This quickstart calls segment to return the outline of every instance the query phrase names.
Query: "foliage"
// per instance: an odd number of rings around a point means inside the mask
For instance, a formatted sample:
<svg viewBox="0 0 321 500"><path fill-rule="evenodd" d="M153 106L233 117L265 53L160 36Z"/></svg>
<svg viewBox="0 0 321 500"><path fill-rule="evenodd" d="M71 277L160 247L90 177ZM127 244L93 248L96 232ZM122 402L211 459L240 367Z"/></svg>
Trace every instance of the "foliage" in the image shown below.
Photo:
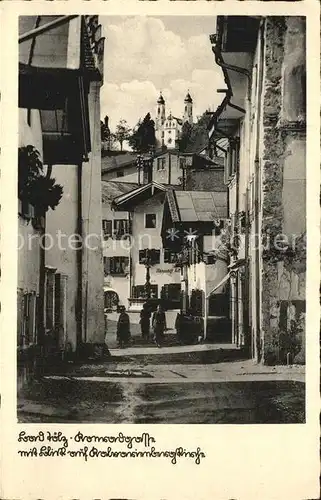
<svg viewBox="0 0 321 500"><path fill-rule="evenodd" d="M115 139L119 142L121 151L123 150L123 143L129 139L131 135L131 129L128 124L126 120L122 119L121 119L119 123L117 124L115 133L113 134Z"/></svg>
<svg viewBox="0 0 321 500"><path fill-rule="evenodd" d="M287 358L288 354L290 357L289 361L291 364L302 348L302 329L298 321L293 321L289 331L281 330L275 328L271 332L268 341L266 341L265 352L265 361L267 365L286 364L288 360Z"/></svg>
<svg viewBox="0 0 321 500"><path fill-rule="evenodd" d="M210 119L210 115L205 111L198 119L196 123L191 124L187 122L184 123L179 141L178 140L179 152L185 152L188 150L196 149L200 148L208 143L208 132L207 127Z"/></svg>
<svg viewBox="0 0 321 500"><path fill-rule="evenodd" d="M145 153L149 152L151 148L155 146L156 142L155 131L155 124L151 117L150 113L147 113L142 122L140 119L128 141L130 145L135 152L141 153Z"/></svg>
<svg viewBox="0 0 321 500"><path fill-rule="evenodd" d="M40 159L40 154L32 144L19 148L18 157L18 196L21 200L29 203L35 207L40 213L44 213L50 208L54 210L59 203L63 193L63 189L62 186L56 183L55 179L45 176L43 172L43 165Z"/></svg>

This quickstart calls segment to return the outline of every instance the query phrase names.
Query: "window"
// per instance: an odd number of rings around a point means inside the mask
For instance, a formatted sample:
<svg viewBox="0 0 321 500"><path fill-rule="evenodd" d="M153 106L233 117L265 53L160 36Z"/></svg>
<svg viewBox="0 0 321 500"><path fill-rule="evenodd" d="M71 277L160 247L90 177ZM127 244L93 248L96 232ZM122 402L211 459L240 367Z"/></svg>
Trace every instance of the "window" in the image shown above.
<svg viewBox="0 0 321 500"><path fill-rule="evenodd" d="M229 140L229 142L225 158L225 182L228 182L236 173L238 169L239 161L239 138L233 138Z"/></svg>
<svg viewBox="0 0 321 500"><path fill-rule="evenodd" d="M151 213L149 214L145 214L145 228L156 228L156 214Z"/></svg>
<svg viewBox="0 0 321 500"><path fill-rule="evenodd" d="M161 137L164 138L164 131L161 132Z"/></svg>
<svg viewBox="0 0 321 500"><path fill-rule="evenodd" d="M166 160L164 157L162 158L158 158L157 161L157 171L165 170Z"/></svg>
<svg viewBox="0 0 321 500"><path fill-rule="evenodd" d="M45 299L45 326L46 330L52 330L55 325L54 321L55 321L54 313L55 309L55 275L53 271L49 270L50 271L46 271L46 276Z"/></svg>
<svg viewBox="0 0 321 500"><path fill-rule="evenodd" d="M105 276L112 275L120 275L124 276L128 273L129 263L129 258L120 256L121 257L104 257L104 274Z"/></svg>
<svg viewBox="0 0 321 500"><path fill-rule="evenodd" d="M138 299L141 298L146 298L146 290L145 285L136 285L132 287L132 298ZM150 285L151 297L158 298L158 285Z"/></svg>
<svg viewBox="0 0 321 500"><path fill-rule="evenodd" d="M147 262L151 265L159 264L160 262L160 250L158 249L142 249L144 250L139 250L139 263L142 264L146 264ZM148 257L149 261L146 260Z"/></svg>
<svg viewBox="0 0 321 500"><path fill-rule="evenodd" d="M161 298L167 300L180 303L181 297L181 284L179 283L170 283L172 284L167 284L162 287L161 294Z"/></svg>
<svg viewBox="0 0 321 500"><path fill-rule="evenodd" d="M164 249L164 263L175 263L177 260L177 253L167 249Z"/></svg>
<svg viewBox="0 0 321 500"><path fill-rule="evenodd" d="M20 346L26 346L36 341L36 295L34 292L28 293L24 293L20 290L18 293L18 342Z"/></svg>
<svg viewBox="0 0 321 500"><path fill-rule="evenodd" d="M186 158L180 158L180 168L185 168L186 166Z"/></svg>
<svg viewBox="0 0 321 500"><path fill-rule="evenodd" d="M121 239L125 236L130 234L130 221L127 219L117 219L113 220L103 220L102 222L104 239L106 240L111 237L117 239Z"/></svg>
<svg viewBox="0 0 321 500"><path fill-rule="evenodd" d="M117 170L116 177L123 177L124 175L124 171L123 170L119 170L118 172Z"/></svg>
<svg viewBox="0 0 321 500"><path fill-rule="evenodd" d="M113 232L113 236L117 239L121 239L126 235L128 235L130 231L129 224L129 220L127 219L123 219L117 220L119 219L113 221L114 223Z"/></svg>
<svg viewBox="0 0 321 500"><path fill-rule="evenodd" d="M103 236L105 240L112 236L112 220L102 220L102 222Z"/></svg>

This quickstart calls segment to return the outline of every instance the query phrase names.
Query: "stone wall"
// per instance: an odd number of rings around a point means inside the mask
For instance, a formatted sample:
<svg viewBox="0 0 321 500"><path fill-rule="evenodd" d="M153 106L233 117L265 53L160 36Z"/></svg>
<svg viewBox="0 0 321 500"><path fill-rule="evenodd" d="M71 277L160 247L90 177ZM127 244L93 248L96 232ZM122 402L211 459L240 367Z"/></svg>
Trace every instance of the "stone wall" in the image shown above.
<svg viewBox="0 0 321 500"><path fill-rule="evenodd" d="M263 151L261 166L262 172L262 239L267 244L262 253L262 354L264 363L304 362L305 275L305 216L306 212L305 191L306 168L305 163L305 60L305 28L304 19L287 17L269 17L266 22L265 45L265 80L263 100L263 121L262 125Z"/></svg>

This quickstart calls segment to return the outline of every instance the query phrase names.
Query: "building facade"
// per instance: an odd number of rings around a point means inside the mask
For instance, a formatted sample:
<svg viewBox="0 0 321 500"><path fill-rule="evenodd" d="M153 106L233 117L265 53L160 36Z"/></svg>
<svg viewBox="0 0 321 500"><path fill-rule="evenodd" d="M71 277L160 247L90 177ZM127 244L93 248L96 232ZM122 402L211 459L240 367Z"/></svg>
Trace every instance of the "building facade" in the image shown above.
<svg viewBox="0 0 321 500"><path fill-rule="evenodd" d="M19 248L18 279L18 345L22 353L35 347L38 358L44 360L47 354L73 352L86 345L104 345L104 339L102 250L101 243L101 175L100 126L100 89L103 82L103 64L104 42L97 16L21 16L19 30L19 182L26 182L19 200L19 236L23 244ZM53 210L46 200L38 199L41 189L36 189L37 196L29 199L26 181L20 174L34 167L35 158L40 162L42 171L39 176L43 186L62 187L62 193Z"/></svg>
<svg viewBox="0 0 321 500"><path fill-rule="evenodd" d="M281 363L304 362L305 342L305 316L306 172L305 146L306 142L306 113L305 20L300 17L255 17L219 16L217 20L217 33L210 37L216 64L221 67L226 84L224 99L212 117L209 127L210 142L214 145L225 139L225 181L229 190L229 217L231 221L230 241L229 245L231 298L234 340L248 348L251 355L255 360L270 364Z"/></svg>
<svg viewBox="0 0 321 500"><path fill-rule="evenodd" d="M128 309L134 311L140 311L142 306L146 299L146 284L147 272L149 273L150 291L150 296L154 298L164 298L169 293L175 306L179 309L180 293L180 272L175 266L175 256L163 246L161 230L163 218L164 203L167 187L153 182L129 192L114 199L113 206L115 211L128 211L130 220L130 243L129 260Z"/></svg>
<svg viewBox="0 0 321 500"><path fill-rule="evenodd" d="M156 143L157 147L165 147L169 149L175 149L181 134L183 124L186 123L193 124L193 101L189 91L184 100L184 110L181 118L173 116L171 112L167 115L166 112L166 104L162 92L157 100L155 122L155 129Z"/></svg>

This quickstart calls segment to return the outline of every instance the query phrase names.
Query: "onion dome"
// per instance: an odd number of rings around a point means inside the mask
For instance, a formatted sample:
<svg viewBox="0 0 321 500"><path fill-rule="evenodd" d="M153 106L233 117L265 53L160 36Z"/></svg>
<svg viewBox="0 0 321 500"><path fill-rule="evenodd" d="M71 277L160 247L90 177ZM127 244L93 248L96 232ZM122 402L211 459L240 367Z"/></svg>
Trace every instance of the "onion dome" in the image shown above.
<svg viewBox="0 0 321 500"><path fill-rule="evenodd" d="M157 104L165 104L165 102L161 92L160 91L160 95L157 101Z"/></svg>
<svg viewBox="0 0 321 500"><path fill-rule="evenodd" d="M187 94L184 100L185 103L192 103L193 101L189 92L187 92Z"/></svg>

